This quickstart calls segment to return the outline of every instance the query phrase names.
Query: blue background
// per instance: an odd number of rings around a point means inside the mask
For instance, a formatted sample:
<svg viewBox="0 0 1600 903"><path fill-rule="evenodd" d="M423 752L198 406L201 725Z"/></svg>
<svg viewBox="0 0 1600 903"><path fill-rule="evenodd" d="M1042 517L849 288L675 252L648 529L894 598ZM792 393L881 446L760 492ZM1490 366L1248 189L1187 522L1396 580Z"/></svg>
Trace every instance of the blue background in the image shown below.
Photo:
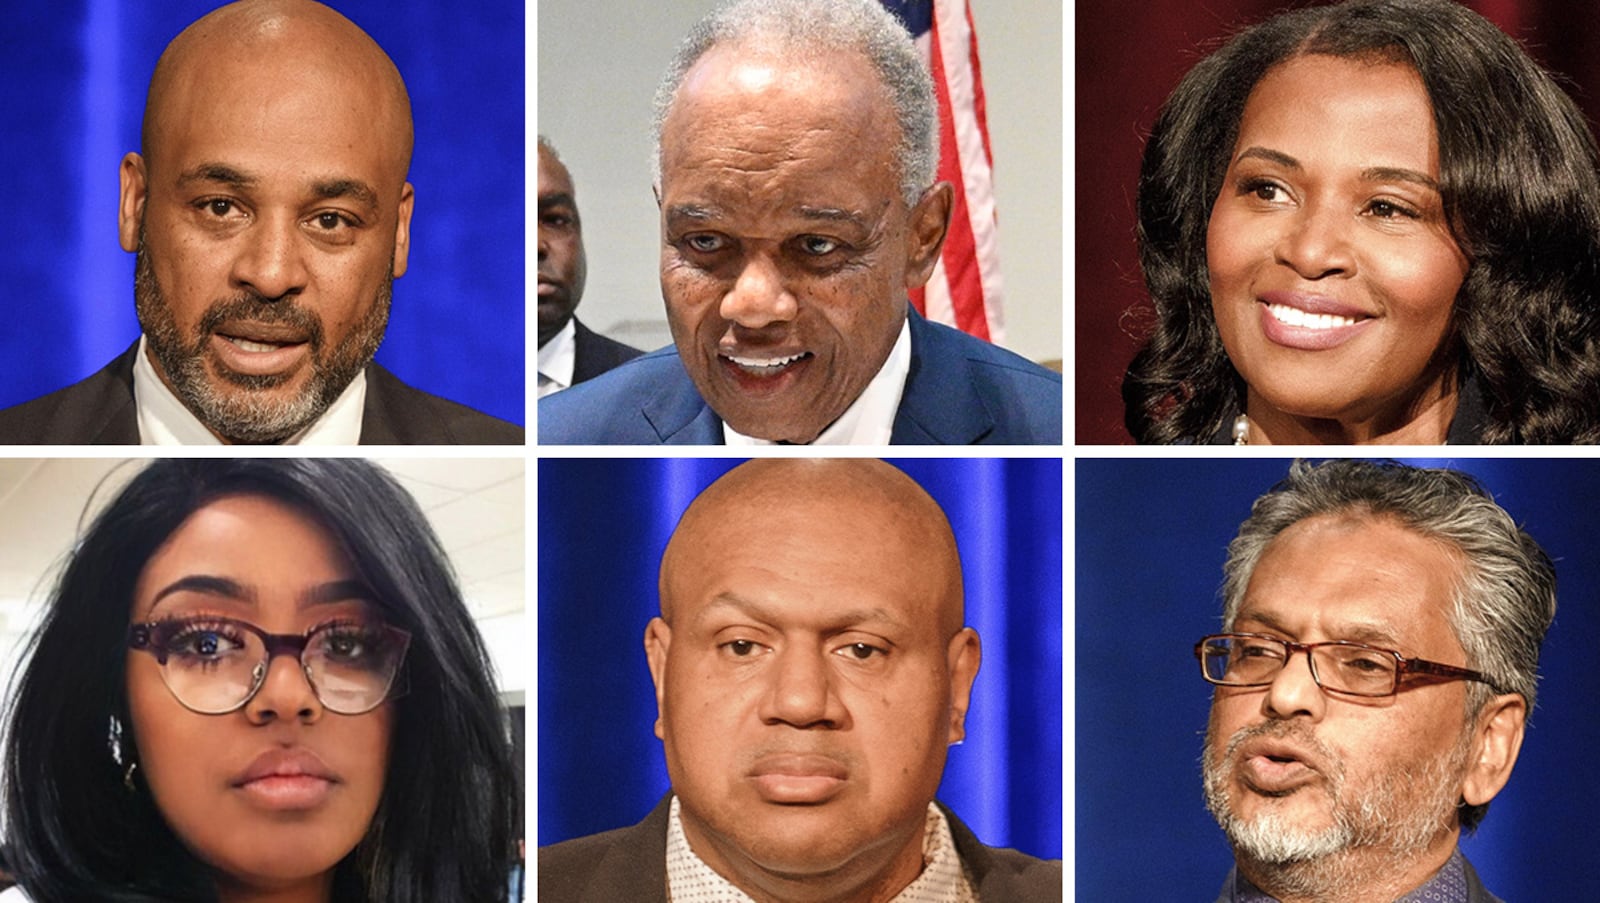
<svg viewBox="0 0 1600 903"><path fill-rule="evenodd" d="M1231 851L1202 804L1199 758L1211 695L1191 652L1194 641L1220 627L1220 589L1225 548L1256 499L1287 473L1289 462L1281 460L1078 460L1076 464L1076 866L1078 899L1100 901L1213 900L1231 863ZM1558 577L1558 613L1542 648L1540 693L1515 770L1478 831L1461 845L1491 892L1510 901L1594 899L1592 824L1600 799L1592 761L1600 739L1594 701L1600 692L1594 649L1600 633L1600 556L1594 552L1600 529L1600 460L1428 459L1408 463L1453 467L1474 474L1554 559Z"/></svg>
<svg viewBox="0 0 1600 903"><path fill-rule="evenodd" d="M117 235L118 166L125 152L139 150L139 129L149 76L161 51L182 29L220 3L111 0L8 0L0 40L0 290L7 311L0 325L0 409L69 385L97 371L138 337L132 294L133 255L120 250ZM410 92L417 135L410 177L416 191L408 274L395 281L390 327L376 359L411 384L516 423L524 422L524 10L521 2L450 4L336 0L332 4L374 38L396 62Z"/></svg>
<svg viewBox="0 0 1600 903"><path fill-rule="evenodd" d="M658 613L657 576L660 556L682 510L708 484L740 459L544 459L538 467L538 845L634 824L647 814L669 787L661 745L652 732L656 706L642 642L646 622ZM1051 858L1061 858L1062 771L1061 623L1061 461L1051 459L894 460L940 503L953 525L964 567L967 623L980 633L983 655L962 745L951 749L939 795L985 842Z"/></svg>

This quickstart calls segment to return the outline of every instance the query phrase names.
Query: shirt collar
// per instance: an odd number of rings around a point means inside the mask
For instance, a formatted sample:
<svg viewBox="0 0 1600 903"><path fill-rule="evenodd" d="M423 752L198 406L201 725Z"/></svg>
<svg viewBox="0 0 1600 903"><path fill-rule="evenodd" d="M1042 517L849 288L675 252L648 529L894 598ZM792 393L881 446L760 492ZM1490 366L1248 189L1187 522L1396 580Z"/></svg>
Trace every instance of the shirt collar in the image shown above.
<svg viewBox="0 0 1600 903"><path fill-rule="evenodd" d="M1464 858L1457 847L1444 865L1419 887L1397 899L1394 903L1468 903L1468 891ZM1223 898L1230 903L1278 903L1275 898L1258 888L1235 868L1231 873L1228 884L1229 894Z"/></svg>
<svg viewBox="0 0 1600 903"><path fill-rule="evenodd" d="M826 428L809 444L816 446L849 445L888 445L909 372L911 359L909 318L902 322L902 328L885 362L863 391L841 416ZM776 445L776 441L753 438L738 433L723 422L724 444L745 446Z"/></svg>
<svg viewBox="0 0 1600 903"><path fill-rule="evenodd" d="M575 318L569 318L556 335L538 349L537 364L539 398L569 387L573 384L576 356L575 336L576 332Z"/></svg>
<svg viewBox="0 0 1600 903"><path fill-rule="evenodd" d="M922 871L914 881L898 893L889 903L977 903L978 898L956 848L947 819L937 806L930 802L925 823ZM672 903L754 903L753 899L705 863L691 848L683 831L678 798L674 795L670 802L666 855L668 898Z"/></svg>
<svg viewBox="0 0 1600 903"><path fill-rule="evenodd" d="M163 382L148 359L145 338L141 335L133 370L134 394L141 445L164 446L219 446L223 444ZM365 372L363 368L321 416L281 444L288 445L355 445L359 443L365 397Z"/></svg>

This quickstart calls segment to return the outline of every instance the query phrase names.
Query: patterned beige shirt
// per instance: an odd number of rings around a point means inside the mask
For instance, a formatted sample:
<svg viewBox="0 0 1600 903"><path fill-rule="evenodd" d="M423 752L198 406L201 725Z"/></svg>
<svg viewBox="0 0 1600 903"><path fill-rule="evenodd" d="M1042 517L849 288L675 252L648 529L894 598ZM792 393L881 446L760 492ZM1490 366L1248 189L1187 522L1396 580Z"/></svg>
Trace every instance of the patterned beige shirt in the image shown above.
<svg viewBox="0 0 1600 903"><path fill-rule="evenodd" d="M956 849L947 819L937 807L929 803L923 849L923 870L915 880L892 899L891 903L978 903L978 898ZM753 899L716 872L691 849L682 827L679 799L675 796L671 799L666 854L668 897L672 903L754 903Z"/></svg>

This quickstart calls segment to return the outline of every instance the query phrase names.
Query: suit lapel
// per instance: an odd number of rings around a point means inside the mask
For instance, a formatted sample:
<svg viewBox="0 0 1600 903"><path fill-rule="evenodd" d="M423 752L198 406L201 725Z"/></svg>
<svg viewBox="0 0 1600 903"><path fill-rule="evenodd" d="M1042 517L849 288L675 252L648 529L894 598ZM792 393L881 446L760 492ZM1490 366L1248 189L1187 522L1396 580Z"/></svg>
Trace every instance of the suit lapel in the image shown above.
<svg viewBox="0 0 1600 903"><path fill-rule="evenodd" d="M684 369L680 366L642 402L641 414L661 444L676 445L723 445L722 422L701 397Z"/></svg>
<svg viewBox="0 0 1600 903"><path fill-rule="evenodd" d="M900 406L893 425L891 444L939 444L962 445L979 442L995 429L994 420L972 383L966 359L957 345L915 311L910 310L912 360Z"/></svg>

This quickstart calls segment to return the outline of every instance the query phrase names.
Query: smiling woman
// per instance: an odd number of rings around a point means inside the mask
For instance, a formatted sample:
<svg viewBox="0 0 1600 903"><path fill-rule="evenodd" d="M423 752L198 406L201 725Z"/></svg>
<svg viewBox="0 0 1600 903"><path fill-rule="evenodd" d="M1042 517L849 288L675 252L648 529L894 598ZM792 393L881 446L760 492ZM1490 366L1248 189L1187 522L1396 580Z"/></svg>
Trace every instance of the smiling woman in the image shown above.
<svg viewBox="0 0 1600 903"><path fill-rule="evenodd" d="M1600 158L1581 112L1513 41L1475 13L1447 0L1359 0L1283 14L1241 33L1190 71L1162 109L1145 150L1138 201L1141 266L1155 306L1155 324L1123 382L1126 426L1139 442L1224 443L1543 443L1600 441Z"/></svg>
<svg viewBox="0 0 1600 903"><path fill-rule="evenodd" d="M213 901L371 901L506 900L521 790L484 648L437 541L410 495L382 471L363 460L168 460L158 460L133 479L84 534L65 567L10 704L5 755L5 821L13 867L30 901Z"/></svg>

